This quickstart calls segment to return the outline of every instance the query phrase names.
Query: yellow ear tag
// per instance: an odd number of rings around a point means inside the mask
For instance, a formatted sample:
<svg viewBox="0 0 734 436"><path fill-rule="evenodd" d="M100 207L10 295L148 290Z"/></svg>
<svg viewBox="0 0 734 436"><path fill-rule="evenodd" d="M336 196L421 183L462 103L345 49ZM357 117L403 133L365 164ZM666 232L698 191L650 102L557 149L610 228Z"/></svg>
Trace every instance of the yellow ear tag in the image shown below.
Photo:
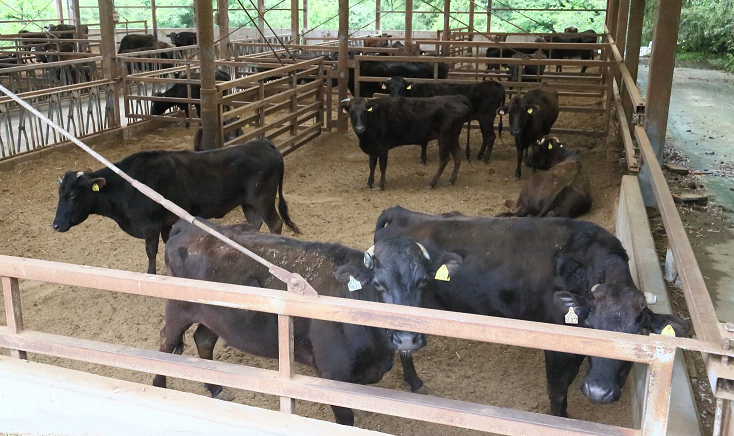
<svg viewBox="0 0 734 436"><path fill-rule="evenodd" d="M446 265L444 263L437 271L435 276L435 280L444 281L450 281L449 272L449 271Z"/></svg>
<svg viewBox="0 0 734 436"><path fill-rule="evenodd" d="M669 324L661 331L661 335L663 336L672 337L676 337L675 331L674 331L673 327Z"/></svg>
<svg viewBox="0 0 734 436"><path fill-rule="evenodd" d="M533 112L533 108L529 108L527 111L528 114L532 114Z"/></svg>
<svg viewBox="0 0 734 436"><path fill-rule="evenodd" d="M412 88L412 84L410 85L408 85L406 89L409 90L413 89Z"/></svg>
<svg viewBox="0 0 734 436"><path fill-rule="evenodd" d="M371 107L367 108L368 113L369 112L371 112L374 110L372 109L374 108Z"/></svg>
<svg viewBox="0 0 734 436"><path fill-rule="evenodd" d="M94 183L92 187L92 191L97 192L99 192L100 189L98 184L96 183Z"/></svg>
<svg viewBox="0 0 734 436"><path fill-rule="evenodd" d="M553 148L551 143L550 145L549 143L548 149L551 150Z"/></svg>
<svg viewBox="0 0 734 436"><path fill-rule="evenodd" d="M577 325L578 323L578 316L575 312L573 307L569 307L567 314L565 316L565 323L568 324Z"/></svg>

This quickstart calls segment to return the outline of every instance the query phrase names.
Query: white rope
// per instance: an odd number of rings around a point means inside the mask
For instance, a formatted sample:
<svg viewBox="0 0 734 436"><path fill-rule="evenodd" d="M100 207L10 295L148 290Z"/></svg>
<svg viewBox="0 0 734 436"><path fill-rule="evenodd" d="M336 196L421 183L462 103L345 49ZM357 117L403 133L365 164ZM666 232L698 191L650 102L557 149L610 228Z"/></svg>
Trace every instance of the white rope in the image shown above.
<svg viewBox="0 0 734 436"><path fill-rule="evenodd" d="M131 177L70 133L42 114L15 94L0 84L0 90L9 97L63 136L75 144L129 183L143 194L180 218L203 230L226 244L251 258L257 262L267 267L270 273L277 278L287 284L289 291L295 292L306 295L317 295L317 293L305 279L299 275L288 271L268 261L210 227L174 203L170 201L148 186Z"/></svg>

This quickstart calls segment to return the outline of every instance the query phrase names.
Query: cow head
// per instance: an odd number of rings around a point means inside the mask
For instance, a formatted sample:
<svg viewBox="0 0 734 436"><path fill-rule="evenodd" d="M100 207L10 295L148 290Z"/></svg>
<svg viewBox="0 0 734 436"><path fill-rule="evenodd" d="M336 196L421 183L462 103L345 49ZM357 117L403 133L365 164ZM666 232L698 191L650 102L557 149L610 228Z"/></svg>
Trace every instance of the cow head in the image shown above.
<svg viewBox="0 0 734 436"><path fill-rule="evenodd" d="M358 135L365 133L367 126L368 113L372 112L378 108L378 104L374 101L365 99L360 97L342 100L340 104L341 110L349 115L354 132Z"/></svg>
<svg viewBox="0 0 734 436"><path fill-rule="evenodd" d="M559 291L554 294L554 303L566 314L572 306L578 316L579 324L589 328L633 334L659 333L669 325L674 331L676 336L686 336L689 329L688 323L677 316L656 314L647 307L646 294L634 288L608 284L601 284L593 286L590 298L584 298L566 291ZM631 362L588 356L589 368L581 386L582 393L593 403L609 403L619 400L622 388L632 366Z"/></svg>
<svg viewBox="0 0 734 436"><path fill-rule="evenodd" d="M412 88L412 83L408 81L403 77L397 76L388 79L382 83L382 89L387 91L388 94L392 97L410 97Z"/></svg>
<svg viewBox="0 0 734 436"><path fill-rule="evenodd" d="M498 109L498 114L503 115L508 114L509 116L510 132L513 137L519 135L526 124L532 116L536 116L540 110L539 106L533 104L529 104L519 95L511 99L508 104L504 105Z"/></svg>
<svg viewBox="0 0 734 436"><path fill-rule="evenodd" d="M566 33L578 33L578 29L575 27L568 27L564 29L565 34Z"/></svg>
<svg viewBox="0 0 734 436"><path fill-rule="evenodd" d="M562 153L564 149L564 145L560 143L559 139L553 136L545 136L539 140L529 148L529 153L524 157L524 162L527 167L546 170L551 167L558 154Z"/></svg>
<svg viewBox="0 0 734 436"><path fill-rule="evenodd" d="M176 41L176 39L178 35L176 32L172 32L165 36L170 37L171 43L175 45Z"/></svg>
<svg viewBox="0 0 734 436"><path fill-rule="evenodd" d="M60 181L59 194L59 199L57 207L56 216L53 223L54 230L61 232L66 232L72 227L81 223L92 213L96 199L106 184L105 178L93 178L83 172L75 172L71 171L66 173Z"/></svg>
<svg viewBox="0 0 734 436"><path fill-rule="evenodd" d="M397 237L379 241L365 252L363 265L346 264L335 271L335 277L355 292L372 292L376 294L376 300L384 303L418 307L422 306L425 292L434 280L439 269L449 276L456 272L462 260L460 256L453 253L444 253L431 257L423 246L410 238ZM401 331L388 330L388 346L402 352L410 352L421 348L427 343L424 334Z"/></svg>

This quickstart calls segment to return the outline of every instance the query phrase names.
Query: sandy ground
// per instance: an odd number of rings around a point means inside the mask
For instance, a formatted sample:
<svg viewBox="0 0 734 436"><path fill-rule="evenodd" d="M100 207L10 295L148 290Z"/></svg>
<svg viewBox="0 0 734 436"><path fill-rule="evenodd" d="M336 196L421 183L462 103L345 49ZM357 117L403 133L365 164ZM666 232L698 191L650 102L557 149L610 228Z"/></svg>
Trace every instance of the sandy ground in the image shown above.
<svg viewBox="0 0 734 436"><path fill-rule="evenodd" d="M513 180L515 151L506 132L507 145L497 142L490 164L464 162L456 185L428 190L424 186L434 173L437 160L437 147L430 145L428 166L420 166L418 146L401 147L390 152L386 191L377 192L364 188L368 172L367 156L360 151L353 133L327 133L286 158L285 190L294 221L304 230L303 239L338 242L363 249L371 246L374 223L383 209L396 205L423 212L436 213L457 210L470 215L492 216L505 210L503 201L516 198L531 171L525 169L523 181ZM143 242L124 234L111 219L93 216L63 235L51 230L57 199L57 177L67 171L101 167L80 150L53 154L0 174L0 254L35 258L142 272L147 268ZM432 337L427 347L416 354L416 365L422 378L437 396L543 413L548 409L543 357L541 351ZM163 324L163 300L33 282L21 282L24 322L29 329L150 349L158 349L158 333ZM584 218L614 231L619 179L623 171L619 151L598 140L568 136L566 144L584 154L584 166L591 178L594 207ZM123 143L99 144L95 149L113 161L140 150L191 148L193 130L171 127ZM610 406L591 405L579 392L579 377L570 390L569 412L574 418L625 426L632 425L628 391L621 401ZM356 411L357 426L402 435L468 435L477 433L398 418ZM30 359L147 384L152 382L153 375L34 355ZM276 369L277 362L253 357L219 344L215 352L216 360ZM275 409L279 405L276 397L237 390L235 401ZM556 126L573 128L598 126L602 123L594 116L564 113ZM333 421L329 406L298 401L298 414ZM398 361L395 367L377 386L406 391ZM169 379L169 387L205 395L205 389L198 383ZM244 219L238 209L221 220L230 224ZM473 155L477 153L481 139L479 131L472 132ZM187 335L185 355L196 355L191 336ZM158 272L164 272L162 248L158 257ZM299 367L298 372L310 374L309 368ZM450 164L441 181L447 181Z"/></svg>

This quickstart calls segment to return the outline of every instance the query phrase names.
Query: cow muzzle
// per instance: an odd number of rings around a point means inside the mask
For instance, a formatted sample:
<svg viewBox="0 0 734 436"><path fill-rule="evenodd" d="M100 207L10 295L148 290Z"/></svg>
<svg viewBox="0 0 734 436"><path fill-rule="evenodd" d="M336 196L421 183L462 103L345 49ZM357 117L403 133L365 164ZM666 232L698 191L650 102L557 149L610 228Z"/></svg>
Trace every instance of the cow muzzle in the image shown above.
<svg viewBox="0 0 734 436"><path fill-rule="evenodd" d="M510 130L510 134L513 136L516 136L520 134L520 130Z"/></svg>
<svg viewBox="0 0 734 436"><path fill-rule="evenodd" d="M355 133L357 134L361 134L366 130L364 126L359 125L355 125L354 128Z"/></svg>
<svg viewBox="0 0 734 436"><path fill-rule="evenodd" d="M390 335L390 343L396 350L402 352L415 351L425 346L427 342L424 334L399 331L393 331Z"/></svg>
<svg viewBox="0 0 734 436"><path fill-rule="evenodd" d="M615 402L619 400L621 396L621 388L615 383L602 382L602 383L592 380L587 379L582 382L581 389L584 396L588 398L591 402L599 404L606 404Z"/></svg>
<svg viewBox="0 0 734 436"><path fill-rule="evenodd" d="M57 222L55 222L52 224L52 228L57 232L61 232L61 233L65 232L69 230L70 226L66 225L62 225Z"/></svg>

